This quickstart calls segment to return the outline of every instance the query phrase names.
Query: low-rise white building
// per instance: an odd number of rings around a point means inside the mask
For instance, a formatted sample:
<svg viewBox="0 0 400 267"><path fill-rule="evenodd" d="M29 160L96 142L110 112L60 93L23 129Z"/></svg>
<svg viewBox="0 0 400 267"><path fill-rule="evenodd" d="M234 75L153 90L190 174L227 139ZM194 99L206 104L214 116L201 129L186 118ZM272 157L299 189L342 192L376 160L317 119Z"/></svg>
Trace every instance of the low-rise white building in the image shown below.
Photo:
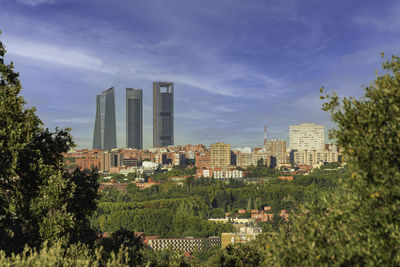
<svg viewBox="0 0 400 267"><path fill-rule="evenodd" d="M213 172L213 177L216 179L236 178L243 178L243 171L238 170L234 169L236 170L218 170Z"/></svg>
<svg viewBox="0 0 400 267"><path fill-rule="evenodd" d="M154 170L158 168L161 165L158 163L149 161L146 161L142 162L142 168L147 169L154 169Z"/></svg>
<svg viewBox="0 0 400 267"><path fill-rule="evenodd" d="M175 251L187 252L192 253L196 251L202 251L221 244L221 238L217 237L199 238L187 237L185 238L164 238L150 239L148 242L149 247L153 250L162 250L171 249Z"/></svg>
<svg viewBox="0 0 400 267"><path fill-rule="evenodd" d="M230 222L236 224L249 224L254 222L254 219L248 218L210 218L207 220L215 222L228 223Z"/></svg>

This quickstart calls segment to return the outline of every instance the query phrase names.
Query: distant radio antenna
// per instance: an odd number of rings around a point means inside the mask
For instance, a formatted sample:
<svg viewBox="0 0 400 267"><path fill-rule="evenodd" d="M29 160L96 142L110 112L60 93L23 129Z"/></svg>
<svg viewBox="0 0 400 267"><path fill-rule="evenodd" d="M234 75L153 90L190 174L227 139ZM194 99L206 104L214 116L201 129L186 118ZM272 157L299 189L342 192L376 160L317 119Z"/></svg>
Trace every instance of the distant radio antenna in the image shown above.
<svg viewBox="0 0 400 267"><path fill-rule="evenodd" d="M267 141L267 127L268 126L264 125L264 143L268 142Z"/></svg>

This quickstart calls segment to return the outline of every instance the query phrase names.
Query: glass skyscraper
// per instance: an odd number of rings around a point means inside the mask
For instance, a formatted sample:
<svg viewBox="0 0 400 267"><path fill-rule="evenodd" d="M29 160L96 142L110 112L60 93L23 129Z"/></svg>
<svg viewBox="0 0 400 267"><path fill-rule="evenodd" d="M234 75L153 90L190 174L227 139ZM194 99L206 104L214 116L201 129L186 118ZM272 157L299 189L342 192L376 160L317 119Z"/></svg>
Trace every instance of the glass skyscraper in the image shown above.
<svg viewBox="0 0 400 267"><path fill-rule="evenodd" d="M142 121L143 115L142 117L143 107L142 105L143 101L143 93L141 89L126 88L126 147L131 148L142 149L143 141L142 137L143 133L142 126Z"/></svg>
<svg viewBox="0 0 400 267"><path fill-rule="evenodd" d="M162 147L172 145L174 145L174 83L170 82L153 82L153 147Z"/></svg>
<svg viewBox="0 0 400 267"><path fill-rule="evenodd" d="M96 96L96 114L94 131L93 142L93 149L106 150L110 150L116 147L116 129L115 106L115 96L114 89L115 88L111 87L100 94Z"/></svg>

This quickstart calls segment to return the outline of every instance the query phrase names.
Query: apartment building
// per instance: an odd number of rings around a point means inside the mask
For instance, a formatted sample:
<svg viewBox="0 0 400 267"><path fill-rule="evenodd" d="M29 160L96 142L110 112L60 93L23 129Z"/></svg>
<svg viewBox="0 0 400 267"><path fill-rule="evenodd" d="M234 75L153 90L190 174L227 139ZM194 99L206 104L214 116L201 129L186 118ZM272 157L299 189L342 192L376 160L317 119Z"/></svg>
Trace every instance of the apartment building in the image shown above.
<svg viewBox="0 0 400 267"><path fill-rule="evenodd" d="M245 168L249 167L253 165L254 166L253 154L250 152L251 153L241 152L238 151L234 154L236 154L236 166L243 168Z"/></svg>
<svg viewBox="0 0 400 267"><path fill-rule="evenodd" d="M195 156L195 166L198 168L209 168L211 164L211 158L209 153L197 153Z"/></svg>
<svg viewBox="0 0 400 267"><path fill-rule="evenodd" d="M210 147L210 151L211 167L228 167L231 163L231 154L230 145L222 142L218 142L220 143L211 144Z"/></svg>
<svg viewBox="0 0 400 267"><path fill-rule="evenodd" d="M317 125L313 123L303 123L299 125L290 125L290 149L299 151L304 150L309 150L324 151L324 126L320 125Z"/></svg>
<svg viewBox="0 0 400 267"><path fill-rule="evenodd" d="M293 163L296 164L302 164L309 165L311 166L319 163L332 162L337 162L338 160L338 153L339 152L323 150L325 151L318 151L314 150L310 151L306 150L301 150L303 151L294 151L293 154Z"/></svg>
<svg viewBox="0 0 400 267"><path fill-rule="evenodd" d="M267 165L272 167L276 167L279 164L285 164L287 163L286 150L287 150L286 141L282 140L271 140L265 142L265 154L266 152L268 158L268 162Z"/></svg>

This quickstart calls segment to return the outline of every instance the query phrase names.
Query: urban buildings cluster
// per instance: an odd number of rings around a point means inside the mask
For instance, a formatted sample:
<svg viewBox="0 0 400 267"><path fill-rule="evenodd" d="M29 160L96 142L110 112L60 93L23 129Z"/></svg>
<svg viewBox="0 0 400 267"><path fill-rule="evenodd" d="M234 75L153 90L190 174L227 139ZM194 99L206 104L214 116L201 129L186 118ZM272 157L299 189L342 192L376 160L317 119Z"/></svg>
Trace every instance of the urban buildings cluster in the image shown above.
<svg viewBox="0 0 400 267"><path fill-rule="evenodd" d="M174 83L170 82L153 82L153 147L161 147L174 145ZM111 150L117 148L116 120L115 109L115 92L113 86L96 96L96 111L95 124L93 138L93 149L100 150ZM126 88L126 148L143 149L143 93L142 89Z"/></svg>
<svg viewBox="0 0 400 267"><path fill-rule="evenodd" d="M94 149L90 150L86 149L71 151L65 155L67 164L74 164L85 169L96 168L103 174L119 174L128 175L135 172L135 183L141 190L162 183L151 178L157 173L170 170L175 166L184 165L196 167L195 177L201 177L219 179L237 179L246 177L252 169L251 167L260 165L288 170L289 174L304 173L325 163L341 161L339 150L335 144L325 144L324 127L311 123L289 126L289 146L285 140L267 140L266 125L264 129L264 141L262 146L254 148L246 147L232 148L230 144L219 142L212 144L208 148L202 144L173 146L173 83L153 83L153 148L143 150L142 121L142 90L127 88L126 106L127 116L126 122L127 128L127 135L126 148L115 148L115 114L114 101L114 92L112 87L97 97L97 110L93 145ZM277 218L284 221L289 221L289 214L284 208L277 215L270 206L264 206L262 210L250 210L240 209L234 214L226 213L224 218L209 218L210 221L230 223L235 226L236 232L222 233L221 237L197 238L192 237L178 238L162 238L158 236L146 236L141 232L143 241L151 250L160 250L171 249L183 252L188 256L192 255L194 251L202 251L218 245L225 247L230 244L243 243L253 240L262 232L260 227L254 226L257 222L264 222L273 221ZM100 190L110 187L120 190L125 190L130 183L115 183L111 181L101 183ZM191 176L183 175L179 177L167 177L172 181L180 182ZM294 176L285 175L277 178L287 180L293 180ZM164 91L159 89L165 87Z"/></svg>
<svg viewBox="0 0 400 267"><path fill-rule="evenodd" d="M197 167L196 177L201 177L221 179L238 178L246 177L248 173L247 168L251 166L256 166L261 163L272 168L283 168L290 169L295 166L299 166L299 171L311 169L327 162L336 162L341 160L337 145L324 143L324 126L308 123L290 126L290 147L285 140L267 140L265 126L264 133L264 143L263 147L253 148L247 147L233 148L228 144L221 142L211 144L208 150L205 145L160 146L145 150L138 148L111 148L107 145L104 149L96 149L90 150L86 149L71 151L66 155L68 164L74 164L80 167L89 169L94 167L103 173L117 173L126 175L132 172L136 173L138 177L150 177L156 172L171 170L173 166L188 165ZM161 113L157 107L154 117L159 117L161 122L156 123L158 134L155 139L156 142L173 141L173 127L172 108L166 115L166 106L170 106L170 101L158 96L159 86L166 86L161 83L155 83L155 98L168 103L164 105L155 102L154 106L161 106ZM131 142L135 144L141 143L141 136L135 127L128 126L127 145ZM127 112L137 111L141 108L134 107L138 102L129 103L130 97L127 101ZM131 117L127 117L127 122L140 125L141 120L134 121ZM113 102L113 97L108 100L101 100L102 94L98 104ZM108 131L107 126L100 130L100 135ZM104 115L111 121L116 119L110 115ZM173 84L167 93L173 93ZM110 88L105 94L114 93ZM100 116L106 114L100 109ZM112 139L102 138L106 141ZM138 98L142 94L137 94ZM103 122L105 126L109 124ZM165 124L170 126L165 128ZM130 136L135 137L130 140ZM131 93L130 89L126 92Z"/></svg>

